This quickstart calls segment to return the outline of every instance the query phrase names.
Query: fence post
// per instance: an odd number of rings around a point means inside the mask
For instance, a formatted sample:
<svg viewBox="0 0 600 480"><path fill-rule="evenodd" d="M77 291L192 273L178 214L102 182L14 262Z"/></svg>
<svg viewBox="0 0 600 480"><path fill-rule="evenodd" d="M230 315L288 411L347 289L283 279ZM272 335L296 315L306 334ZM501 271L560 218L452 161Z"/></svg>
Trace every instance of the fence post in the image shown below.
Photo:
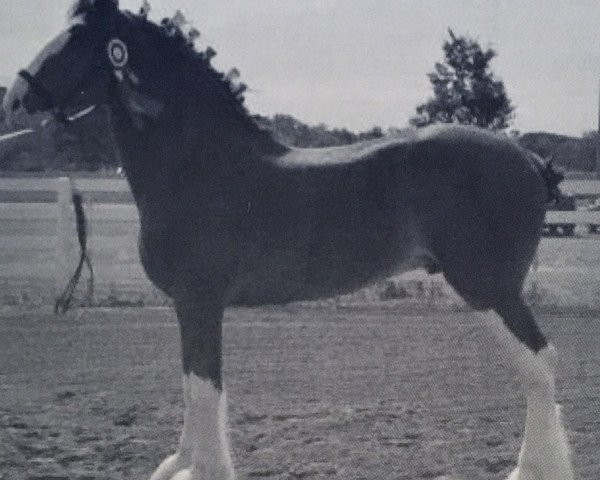
<svg viewBox="0 0 600 480"><path fill-rule="evenodd" d="M54 281L54 294L55 298L59 297L69 281L70 261L72 257L72 239L74 235L74 226L72 200L72 187L71 180L67 177L59 177L57 181L56 189L57 193L57 205L58 211L57 220L56 267Z"/></svg>

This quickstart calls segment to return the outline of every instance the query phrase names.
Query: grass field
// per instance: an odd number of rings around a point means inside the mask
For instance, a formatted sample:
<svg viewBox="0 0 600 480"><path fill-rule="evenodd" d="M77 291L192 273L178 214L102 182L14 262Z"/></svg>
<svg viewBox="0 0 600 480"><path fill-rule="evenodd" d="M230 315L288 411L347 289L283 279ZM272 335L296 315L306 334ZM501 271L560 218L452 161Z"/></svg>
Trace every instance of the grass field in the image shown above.
<svg viewBox="0 0 600 480"><path fill-rule="evenodd" d="M375 308L343 311L303 308L229 310L225 324L225 375L229 396L233 448L240 479L386 479L503 480L516 461L524 424L524 400L499 351L470 313L410 315ZM173 316L168 309L85 310L60 318L5 309L0 326L0 479L37 479L108 480L145 478L176 443L181 421L181 406L178 334ZM600 476L597 454L600 450L600 359L597 354L600 325L596 318L545 316L539 320L562 354L558 385L578 480L597 480Z"/></svg>

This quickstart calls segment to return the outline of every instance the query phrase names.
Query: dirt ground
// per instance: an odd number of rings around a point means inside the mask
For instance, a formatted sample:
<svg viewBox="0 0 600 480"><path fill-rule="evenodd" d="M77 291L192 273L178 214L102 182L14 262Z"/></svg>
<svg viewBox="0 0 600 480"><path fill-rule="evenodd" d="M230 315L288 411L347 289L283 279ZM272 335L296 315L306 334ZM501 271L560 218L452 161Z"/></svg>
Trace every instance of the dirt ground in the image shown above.
<svg viewBox="0 0 600 480"><path fill-rule="evenodd" d="M408 315L376 308L347 310L291 308L228 311L225 326L225 372L234 456L239 479L388 479L503 480L516 462L524 424L524 400L501 354L472 313L429 313ZM179 434L182 408L178 334L173 314L167 309L80 310L65 317L5 310L0 317L0 480L41 479L146 479L163 457L172 451ZM561 353L558 386L578 479L600 479L600 357L598 351L600 324L597 318L544 316L539 321Z"/></svg>

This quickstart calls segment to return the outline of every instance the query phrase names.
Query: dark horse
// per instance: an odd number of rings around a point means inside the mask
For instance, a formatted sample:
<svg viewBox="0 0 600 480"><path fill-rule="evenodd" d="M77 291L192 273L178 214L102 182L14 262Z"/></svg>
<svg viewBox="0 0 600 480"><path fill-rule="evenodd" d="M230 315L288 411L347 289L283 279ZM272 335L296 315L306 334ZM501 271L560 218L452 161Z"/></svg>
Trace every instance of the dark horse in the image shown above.
<svg viewBox="0 0 600 480"><path fill-rule="evenodd" d="M185 40L141 16L119 10L117 0L81 0L74 6L69 27L48 44L19 76L5 98L4 106L9 114L24 107L28 112L51 111L62 122L74 121L93 105L108 104L115 138L140 216L140 257L150 279L173 299L180 327L183 359L184 426L177 452L163 461L151 479L231 480L234 476L226 432L226 403L221 374L222 315L227 305L257 305L327 297L356 289L400 271L422 267L440 272L497 336L518 370L528 401L524 440L517 469L510 475L513 480L569 480L573 478L565 434L555 406L555 354L522 298L523 283L539 242L549 187L542 164L507 138L473 128L453 126L421 130L410 139L388 138L334 148L297 150L282 145L258 127L244 109L233 85L210 66L210 52L195 52Z"/></svg>

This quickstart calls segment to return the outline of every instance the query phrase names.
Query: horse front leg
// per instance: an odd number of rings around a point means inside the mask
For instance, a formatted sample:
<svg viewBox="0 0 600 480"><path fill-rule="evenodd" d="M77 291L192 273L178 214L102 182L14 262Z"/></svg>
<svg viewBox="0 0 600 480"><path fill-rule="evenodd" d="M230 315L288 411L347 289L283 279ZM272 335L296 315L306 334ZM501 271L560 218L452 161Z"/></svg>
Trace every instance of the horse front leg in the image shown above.
<svg viewBox="0 0 600 480"><path fill-rule="evenodd" d="M555 402L555 372L557 360L556 351L540 331L530 310L520 298L500 304L496 309L499 316L492 312L487 313L491 318L487 319L498 340L516 368L527 399L527 412L524 436L517 467L506 480L570 480L574 478L566 434L562 423L559 409Z"/></svg>
<svg viewBox="0 0 600 480"><path fill-rule="evenodd" d="M168 457L163 461L152 475L149 480L171 480L177 472L188 470L188 473L192 463L193 442L192 438L193 432L191 429L193 419L190 415L191 396L190 383L188 380L188 376L184 374L183 379L184 415L183 416L183 427L177 451Z"/></svg>
<svg viewBox="0 0 600 480"><path fill-rule="evenodd" d="M230 452L227 431L227 405L221 377L222 325L223 306L220 301L186 297L175 299L176 310L180 328L183 365L183 386L185 408L183 429L177 452L164 460L150 480L233 480L234 472Z"/></svg>

